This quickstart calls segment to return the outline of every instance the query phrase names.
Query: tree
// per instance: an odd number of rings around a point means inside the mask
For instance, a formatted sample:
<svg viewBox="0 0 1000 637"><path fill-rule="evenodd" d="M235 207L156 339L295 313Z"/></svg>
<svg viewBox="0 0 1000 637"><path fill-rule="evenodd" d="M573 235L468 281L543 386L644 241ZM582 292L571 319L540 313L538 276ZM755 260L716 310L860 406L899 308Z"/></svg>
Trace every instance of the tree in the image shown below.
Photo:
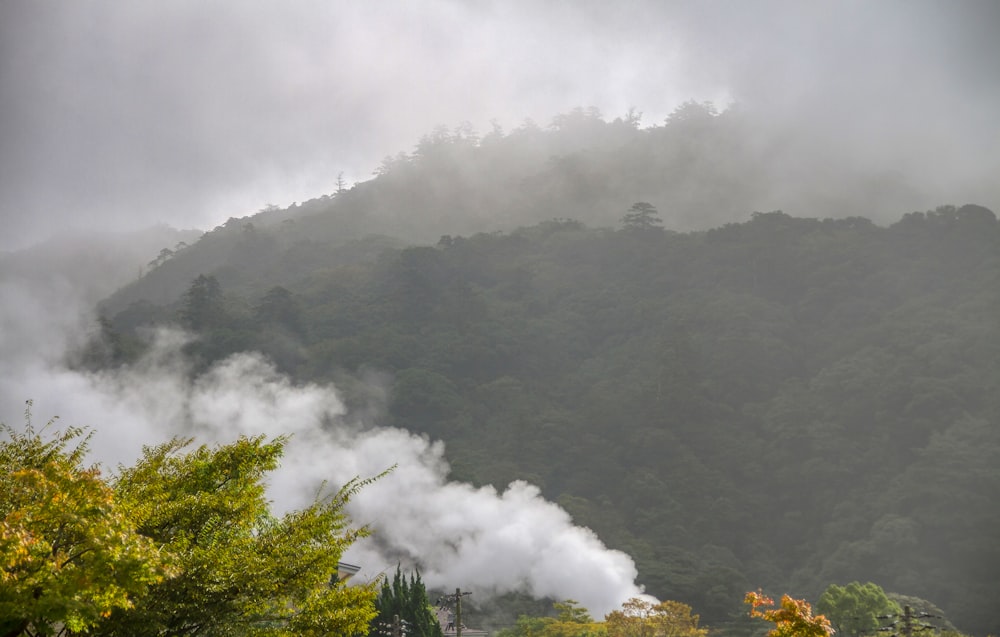
<svg viewBox="0 0 1000 637"><path fill-rule="evenodd" d="M174 256L175 252L167 248L163 248L159 253L156 258L149 262L148 264L151 268L155 268L169 260Z"/></svg>
<svg viewBox="0 0 1000 637"><path fill-rule="evenodd" d="M712 102L708 101L699 103L690 99L677 107L668 117L666 121L668 125L675 125L683 123L701 123L710 121L719 115L718 111Z"/></svg>
<svg viewBox="0 0 1000 637"><path fill-rule="evenodd" d="M621 221L625 230L636 232L643 232L651 230L662 230L662 219L658 216L658 211L653 205L646 202L635 202L622 218Z"/></svg>
<svg viewBox="0 0 1000 637"><path fill-rule="evenodd" d="M638 129L640 125L643 113L637 110L633 105L627 111L624 117L616 118L615 122L620 122L633 129Z"/></svg>
<svg viewBox="0 0 1000 637"><path fill-rule="evenodd" d="M744 602L751 605L750 616L760 618L775 623L775 628L768 632L768 637L831 637L834 631L826 617L822 615L813 615L811 606L806 601L794 599L787 595L782 596L780 606L774 607L774 601L759 592L747 592Z"/></svg>
<svg viewBox="0 0 1000 637"><path fill-rule="evenodd" d="M553 603L553 608L557 613L557 617L533 617L521 615L513 628L500 631L497 637L607 637L607 632L603 623L594 621L586 610L578 605L574 599Z"/></svg>
<svg viewBox="0 0 1000 637"><path fill-rule="evenodd" d="M242 438L231 444L187 451L190 441L177 439L146 450L136 466L121 469L113 480L104 480L96 468L82 468L87 438L70 447L84 432L73 427L47 441L31 428L30 413L24 434L2 426L8 439L0 443L0 637L77 634L119 636L249 635L258 636L362 634L374 614L375 583L349 587L337 578L339 559L345 547L368 530L351 527L343 509L351 497L370 480L353 480L331 496L317 498L309 507L277 517L271 514L264 494L265 475L276 467L285 439Z"/></svg>
<svg viewBox="0 0 1000 637"><path fill-rule="evenodd" d="M102 314L97 317L98 331L89 340L80 352L80 361L86 367L93 370L120 365L136 359L142 352L145 345L133 335L120 332L112 322Z"/></svg>
<svg viewBox="0 0 1000 637"><path fill-rule="evenodd" d="M143 592L170 572L152 541L138 534L97 468L82 466L89 437L81 428L69 428L46 441L30 424L30 401L23 433L0 424L8 439L0 443L0 635L7 637L82 631L96 625L112 611L128 609Z"/></svg>
<svg viewBox="0 0 1000 637"><path fill-rule="evenodd" d="M514 626L509 628L504 628L497 632L497 637L539 637L542 635L546 625L546 620L552 618L529 616L531 615L519 615Z"/></svg>
<svg viewBox="0 0 1000 637"><path fill-rule="evenodd" d="M176 439L145 451L136 466L123 470L114 482L115 494L140 533L154 541L176 570L173 576L155 585L132 608L116 610L91 633L98 635L250 635L353 634L363 632L374 615L374 584L346 587L336 576L341 553L355 539L368 531L349 527L343 508L351 496L370 481L353 480L330 497L318 499L309 507L277 517L271 515L264 493L264 477L277 466L285 441L282 437L267 443L257 436L212 449L205 446L185 452L191 440Z"/></svg>
<svg viewBox="0 0 1000 637"><path fill-rule="evenodd" d="M699 615L692 615L690 606L680 602L666 601L656 603L639 598L632 598L623 604L622 610L617 610L607 615L605 619L608 637L705 637L707 630L698 627Z"/></svg>
<svg viewBox="0 0 1000 637"><path fill-rule="evenodd" d="M194 280L184 296L184 303L180 313L180 317L183 324L190 329L197 331L202 331L220 326L225 322L225 310L223 304L223 295L221 287L217 279L213 276L208 276L201 274Z"/></svg>
<svg viewBox="0 0 1000 637"><path fill-rule="evenodd" d="M881 587L871 582L864 584L855 581L842 587L832 583L819 598L816 609L828 617L838 634L851 637L858 637L866 633L872 633L884 624L878 620L879 615L898 614L900 610L899 606L889 599Z"/></svg>
<svg viewBox="0 0 1000 637"><path fill-rule="evenodd" d="M404 578L398 565L391 586L387 579L383 581L380 594L374 603L378 614L373 621L373 627L380 625L391 625L396 617L409 624L408 637L442 637L442 629L427 596L425 587L418 573L410 575L409 579Z"/></svg>
<svg viewBox="0 0 1000 637"><path fill-rule="evenodd" d="M254 319L260 326L280 326L296 334L301 334L303 330L301 307L292 292L282 286L274 286L268 290L254 309Z"/></svg>

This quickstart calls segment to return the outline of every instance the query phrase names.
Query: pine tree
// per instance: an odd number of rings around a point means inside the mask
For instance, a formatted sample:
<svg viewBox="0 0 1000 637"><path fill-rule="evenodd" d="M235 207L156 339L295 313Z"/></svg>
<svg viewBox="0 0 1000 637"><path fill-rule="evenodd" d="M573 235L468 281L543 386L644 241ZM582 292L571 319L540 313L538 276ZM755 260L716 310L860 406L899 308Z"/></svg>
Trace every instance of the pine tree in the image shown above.
<svg viewBox="0 0 1000 637"><path fill-rule="evenodd" d="M217 279L213 276L208 276L201 274L194 280L184 297L184 303L179 313L182 323L188 328L195 331L202 331L220 326L226 321L226 316L222 289Z"/></svg>
<svg viewBox="0 0 1000 637"><path fill-rule="evenodd" d="M647 232L651 230L662 231L663 220L658 216L658 211L652 204L645 202L635 202L622 218L623 229L632 232Z"/></svg>
<svg viewBox="0 0 1000 637"><path fill-rule="evenodd" d="M403 576L398 565L391 584L387 580L383 581L381 592L376 601L377 616L372 624L372 632L379 635L385 633L391 637L391 633L383 627L392 625L396 616L406 624L406 637L443 637L440 624L427 597L426 589L418 573L410 575L409 579Z"/></svg>

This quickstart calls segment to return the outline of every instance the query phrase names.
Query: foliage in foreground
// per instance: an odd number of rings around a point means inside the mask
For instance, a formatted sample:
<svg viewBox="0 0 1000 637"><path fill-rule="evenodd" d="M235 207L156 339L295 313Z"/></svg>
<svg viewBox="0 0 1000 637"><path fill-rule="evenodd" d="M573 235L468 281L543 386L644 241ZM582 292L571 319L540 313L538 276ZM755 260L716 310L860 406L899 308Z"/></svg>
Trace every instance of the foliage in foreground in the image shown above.
<svg viewBox="0 0 1000 637"><path fill-rule="evenodd" d="M639 598L633 598L623 603L622 608L608 614L603 622L596 622L574 599L554 604L554 608L557 613L556 617L530 617L522 615L513 628L500 631L497 637L706 637L708 630L698 627L699 616L692 613L691 607L680 602L672 601L655 602Z"/></svg>
<svg viewBox="0 0 1000 637"><path fill-rule="evenodd" d="M774 623L775 627L768 632L768 637L831 637L834 631L828 619L822 615L813 615L811 605L804 600L795 599L786 594L782 596L780 604L776 606L773 600L759 592L748 592L744 601L751 606L750 615Z"/></svg>
<svg viewBox="0 0 1000 637"><path fill-rule="evenodd" d="M113 610L129 610L135 598L170 572L155 542L138 532L96 467L83 467L87 438L79 428L69 428L46 441L31 427L30 414L23 434L3 424L7 438L0 446L0 635L20 635L30 630L42 634L52 634L60 625L69 631L83 631L103 621Z"/></svg>
<svg viewBox="0 0 1000 637"><path fill-rule="evenodd" d="M47 441L28 424L23 435L5 426L9 439L0 443L0 578L0 634L7 636L46 634L122 635L298 635L363 634L374 614L375 584L348 587L336 579L337 565L343 550L367 530L352 528L343 511L346 502L368 482L356 479L331 496L279 517L271 515L264 493L264 477L278 465L285 439L242 438L228 445L187 449L192 441L176 439L156 447L145 448L141 460L111 480L103 479L96 468L82 467L86 438L74 448L70 446L84 431L70 428Z"/></svg>

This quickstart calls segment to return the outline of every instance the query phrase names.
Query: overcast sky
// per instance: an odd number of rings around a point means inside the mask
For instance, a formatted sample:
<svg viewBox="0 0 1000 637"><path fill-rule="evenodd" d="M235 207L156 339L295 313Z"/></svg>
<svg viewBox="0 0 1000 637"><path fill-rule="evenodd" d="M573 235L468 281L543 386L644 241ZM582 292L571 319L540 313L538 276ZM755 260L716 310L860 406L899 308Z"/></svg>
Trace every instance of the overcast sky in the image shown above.
<svg viewBox="0 0 1000 637"><path fill-rule="evenodd" d="M283 206L331 192L339 171L350 181L367 180L383 156L411 150L420 135L440 124L455 126L466 120L485 132L494 118L509 129L530 117L543 124L574 106L597 106L609 119L637 106L647 123L658 123L684 99L733 101L774 114L775 120L809 122L809 132L846 162L859 153L902 170L932 162L943 193L959 204L974 200L996 208L988 176L999 174L1000 3L991 1L696 2L384 1L379 2L111 1L3 0L0 9L0 249L19 248L65 228L138 228L162 221L176 227L211 228L231 216L247 216L270 202Z"/></svg>

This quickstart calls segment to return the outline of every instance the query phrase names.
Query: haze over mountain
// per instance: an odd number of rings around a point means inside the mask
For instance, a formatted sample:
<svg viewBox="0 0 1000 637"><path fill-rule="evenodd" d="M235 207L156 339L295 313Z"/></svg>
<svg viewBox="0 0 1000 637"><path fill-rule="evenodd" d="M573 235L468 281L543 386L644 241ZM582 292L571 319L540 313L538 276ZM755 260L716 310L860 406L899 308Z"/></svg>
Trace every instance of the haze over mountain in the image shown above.
<svg viewBox="0 0 1000 637"><path fill-rule="evenodd" d="M485 135L493 118L508 131L531 117L544 128L554 114L594 105L611 120L635 106L646 124L658 123L684 100L713 101L722 109L731 102L758 114L761 148L769 154L789 154L786 171L769 176L778 184L798 183L822 197L842 191L836 177L846 172L889 178L909 196L883 220L903 209L927 209L946 201L975 201L997 209L998 157L994 119L998 109L997 4L988 1L936 2L739 3L735 2L460 2L436 0L422 3L205 3L5 2L0 9L0 183L0 249L27 245L62 227L133 229L157 223L206 229L272 204L283 206L331 192L339 172L350 183L368 178L384 156L408 149L437 125L456 127L466 120ZM772 201L748 208L806 212L801 201Z"/></svg>

